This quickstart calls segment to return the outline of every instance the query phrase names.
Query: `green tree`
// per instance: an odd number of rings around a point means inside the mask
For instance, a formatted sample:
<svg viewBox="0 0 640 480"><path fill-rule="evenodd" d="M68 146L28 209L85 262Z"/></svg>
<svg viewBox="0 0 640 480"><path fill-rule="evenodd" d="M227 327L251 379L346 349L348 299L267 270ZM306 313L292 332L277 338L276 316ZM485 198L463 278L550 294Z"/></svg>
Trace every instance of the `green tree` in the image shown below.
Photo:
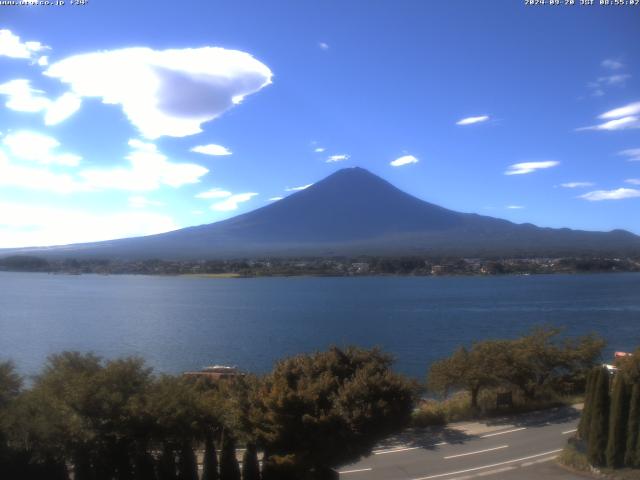
<svg viewBox="0 0 640 480"><path fill-rule="evenodd" d="M213 438L213 435L209 433L205 436L203 464L203 473L202 480L219 480L218 469L218 464L217 455Z"/></svg>
<svg viewBox="0 0 640 480"><path fill-rule="evenodd" d="M606 457L607 465L611 468L618 468L623 466L626 450L627 430L629 411L629 389L624 375L617 375L614 381L614 385L611 400L608 442L606 452Z"/></svg>
<svg viewBox="0 0 640 480"><path fill-rule="evenodd" d="M181 447L179 456L178 477L179 480L198 480L197 463L196 457L191 442L187 440L183 440Z"/></svg>
<svg viewBox="0 0 640 480"><path fill-rule="evenodd" d="M248 443L245 451L243 455L243 461L242 476L243 480L260 480L260 473L259 464L256 446L252 443Z"/></svg>
<svg viewBox="0 0 640 480"><path fill-rule="evenodd" d="M606 457L605 453L608 439L609 413L609 373L607 369L602 368L598 371L594 386L593 403L591 415L589 438L587 449L587 456L590 463L596 466L602 466L606 465Z"/></svg>
<svg viewBox="0 0 640 480"><path fill-rule="evenodd" d="M577 432L578 432L577 437L586 441L588 440L590 425L593 400L594 388L595 381L599 369L593 368L588 374L586 383L585 398Z"/></svg>
<svg viewBox="0 0 640 480"><path fill-rule="evenodd" d="M415 385L391 371L391 358L377 350L367 350L351 347L344 350L335 347L325 352L297 356L280 361L262 383L258 397L263 417L259 430L260 441L270 453L270 463L277 464L287 463L300 470L301 478L324 474L331 467L354 460L369 453L376 443L391 434L403 429L409 422L415 399Z"/></svg>
<svg viewBox="0 0 640 480"><path fill-rule="evenodd" d="M236 454L236 450L235 441L229 431L224 431L222 438L221 456L220 465L220 480L240 480L241 476Z"/></svg>
<svg viewBox="0 0 640 480"><path fill-rule="evenodd" d="M639 435L640 431L640 383L635 383L632 387L628 420L627 427L627 431L626 450L624 460L625 465L632 468L640 466L640 457L637 452L640 447Z"/></svg>

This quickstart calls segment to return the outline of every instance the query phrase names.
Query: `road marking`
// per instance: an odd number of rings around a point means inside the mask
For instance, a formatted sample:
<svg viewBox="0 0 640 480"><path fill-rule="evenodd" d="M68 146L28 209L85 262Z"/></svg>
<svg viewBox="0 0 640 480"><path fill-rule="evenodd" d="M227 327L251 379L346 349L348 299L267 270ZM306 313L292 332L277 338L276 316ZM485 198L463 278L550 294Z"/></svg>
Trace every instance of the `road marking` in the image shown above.
<svg viewBox="0 0 640 480"><path fill-rule="evenodd" d="M493 475L516 469L516 467L512 466L508 466L488 471L479 473L479 474L475 475L479 477Z"/></svg>
<svg viewBox="0 0 640 480"><path fill-rule="evenodd" d="M557 455L532 461L523 463L519 466L523 467L526 467L541 463L547 462L553 460L557 458Z"/></svg>
<svg viewBox="0 0 640 480"><path fill-rule="evenodd" d="M556 449L558 450L549 451L529 456L511 460L488 465L457 471L416 478L411 480L427 480L444 477L446 476L460 474L500 466L531 459L560 452L563 449Z"/></svg>
<svg viewBox="0 0 640 480"><path fill-rule="evenodd" d="M342 474L349 474L354 473L367 472L372 470L372 468L365 468L363 469L356 469L352 470L340 471L337 473Z"/></svg>
<svg viewBox="0 0 640 480"><path fill-rule="evenodd" d="M500 432L483 435L479 438L486 438L501 435L515 432L524 430L527 428L525 427L520 427L522 428L518 428Z"/></svg>
<svg viewBox="0 0 640 480"><path fill-rule="evenodd" d="M483 453L497 450L501 449L508 448L508 445L503 445L501 446L495 447L481 450L477 451L460 454L448 456L444 457L444 459L451 459L466 456Z"/></svg>
<svg viewBox="0 0 640 480"><path fill-rule="evenodd" d="M578 429L574 429L570 430L564 431L563 430L562 435L564 435L576 432L577 430Z"/></svg>
<svg viewBox="0 0 640 480"><path fill-rule="evenodd" d="M422 447L406 447L404 448L400 448L385 450L377 451L373 451L374 455L380 455L392 453L408 451L418 449Z"/></svg>

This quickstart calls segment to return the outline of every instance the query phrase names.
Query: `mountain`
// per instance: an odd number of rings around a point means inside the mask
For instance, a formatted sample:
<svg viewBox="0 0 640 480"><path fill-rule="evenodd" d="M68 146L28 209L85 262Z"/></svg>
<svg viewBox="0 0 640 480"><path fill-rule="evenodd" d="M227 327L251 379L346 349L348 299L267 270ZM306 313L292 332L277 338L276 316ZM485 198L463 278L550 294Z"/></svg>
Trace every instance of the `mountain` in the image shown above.
<svg viewBox="0 0 640 480"><path fill-rule="evenodd" d="M544 228L528 224L517 224L497 218L453 211L424 201L403 192L381 178L361 168L341 169L304 190L264 207L220 222L182 229L157 235L67 246L0 251L0 255L23 253L51 256L133 259L155 258L168 259L203 259L231 257L286 256L381 255L454 255L479 257L488 256L640 255L640 237L623 230L600 232Z"/></svg>

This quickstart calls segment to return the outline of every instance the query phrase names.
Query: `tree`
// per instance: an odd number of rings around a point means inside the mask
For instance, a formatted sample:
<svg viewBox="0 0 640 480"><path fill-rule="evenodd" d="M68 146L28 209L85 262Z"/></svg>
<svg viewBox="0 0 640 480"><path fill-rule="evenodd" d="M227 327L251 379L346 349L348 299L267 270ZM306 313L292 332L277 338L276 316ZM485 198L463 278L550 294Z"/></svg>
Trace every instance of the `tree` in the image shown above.
<svg viewBox="0 0 640 480"><path fill-rule="evenodd" d="M262 383L258 397L263 415L258 437L270 454L270 463L280 464L285 457L293 469L298 468L302 479L325 472L327 468L351 461L370 453L374 445L383 438L404 428L409 422L415 399L415 385L390 371L391 358L376 349L368 350L351 347L344 350L335 347L325 352L297 356L280 361Z"/></svg>
<svg viewBox="0 0 640 480"><path fill-rule="evenodd" d="M241 477L238 462L236 456L236 451L235 442L230 432L224 430L223 434L220 465L220 480L240 480Z"/></svg>
<svg viewBox="0 0 640 480"><path fill-rule="evenodd" d="M195 454L191 442L187 440L183 440L180 451L179 459L178 478L180 480L198 480L197 463Z"/></svg>
<svg viewBox="0 0 640 480"><path fill-rule="evenodd" d="M578 432L577 437L584 440L588 440L592 408L594 387L595 380L599 369L592 369L588 374L586 383L585 398L577 432Z"/></svg>
<svg viewBox="0 0 640 480"><path fill-rule="evenodd" d="M611 401L608 442L606 452L607 467L616 468L623 466L626 450L627 429L629 410L629 393L626 381L624 375L617 375L615 379Z"/></svg>
<svg viewBox="0 0 640 480"><path fill-rule="evenodd" d="M209 433L205 436L203 464L203 473L202 480L219 480L218 469L218 464L217 455L213 439L213 435Z"/></svg>
<svg viewBox="0 0 640 480"><path fill-rule="evenodd" d="M259 465L256 446L252 443L248 443L245 451L243 455L243 461L242 476L243 480L260 480L260 474Z"/></svg>
<svg viewBox="0 0 640 480"><path fill-rule="evenodd" d="M428 376L427 384L429 389L446 397L451 390L460 389L465 390L470 394L471 406L474 410L478 410L478 398L482 389L495 385L497 381L494 372L494 365L496 350L500 346L495 342L486 341L474 343L470 350L461 347L450 357L436 362L431 366Z"/></svg>
<svg viewBox="0 0 640 480"><path fill-rule="evenodd" d="M627 431L626 450L624 458L624 463L626 466L634 468L640 466L640 456L636 453L640 447L639 435L640 431L640 383L635 383L632 387L628 420L627 427Z"/></svg>
<svg viewBox="0 0 640 480"><path fill-rule="evenodd" d="M594 384L593 405L591 415L589 438L587 450L587 456L590 463L596 466L604 466L606 463L606 457L605 452L607 445L608 437L609 415L609 373L607 369L601 368L598 372Z"/></svg>

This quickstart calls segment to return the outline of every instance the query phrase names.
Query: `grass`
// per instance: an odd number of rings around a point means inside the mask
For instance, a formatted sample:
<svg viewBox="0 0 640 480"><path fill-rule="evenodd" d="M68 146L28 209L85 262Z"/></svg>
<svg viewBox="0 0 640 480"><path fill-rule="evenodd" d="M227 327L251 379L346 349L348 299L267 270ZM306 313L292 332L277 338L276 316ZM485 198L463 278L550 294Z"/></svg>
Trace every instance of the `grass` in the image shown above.
<svg viewBox="0 0 640 480"><path fill-rule="evenodd" d="M478 409L471 408L470 395L465 392L459 392L443 400L424 400L413 413L412 426L417 427L436 426L445 425L452 422L466 421L504 415L523 413L555 407L572 405L582 401L582 396L565 396L556 394L552 392L542 393L534 400L527 400L514 392L513 399L513 407L497 409L496 404L496 391L487 390L479 395Z"/></svg>

